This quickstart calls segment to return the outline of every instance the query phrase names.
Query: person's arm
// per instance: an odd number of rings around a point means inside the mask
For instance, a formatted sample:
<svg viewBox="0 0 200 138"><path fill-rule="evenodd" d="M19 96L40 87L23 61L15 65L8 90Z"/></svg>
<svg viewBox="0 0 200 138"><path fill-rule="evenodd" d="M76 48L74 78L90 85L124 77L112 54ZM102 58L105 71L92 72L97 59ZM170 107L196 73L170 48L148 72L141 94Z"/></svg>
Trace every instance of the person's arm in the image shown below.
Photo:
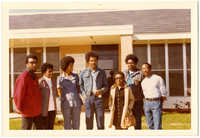
<svg viewBox="0 0 200 138"><path fill-rule="evenodd" d="M96 96L101 95L106 92L107 92L108 88L108 84L105 71L102 71L103 79L103 84L102 88L96 91Z"/></svg>
<svg viewBox="0 0 200 138"><path fill-rule="evenodd" d="M20 79L16 81L14 89L14 100L16 107L18 111L19 112L23 111L23 103L26 91L25 84L26 86L25 81L24 79Z"/></svg>
<svg viewBox="0 0 200 138"><path fill-rule="evenodd" d="M60 84L60 76L58 76L57 79L57 94L60 98L61 97L62 91Z"/></svg>
<svg viewBox="0 0 200 138"><path fill-rule="evenodd" d="M78 96L80 99L82 103L81 102L81 106L83 103L80 89L79 81L79 77L76 73L76 86L77 88Z"/></svg>
<svg viewBox="0 0 200 138"><path fill-rule="evenodd" d="M86 97L86 93L84 87L84 83L83 76L84 72L82 71L80 74L79 80L80 94L83 102L83 104L87 96Z"/></svg>
<svg viewBox="0 0 200 138"><path fill-rule="evenodd" d="M162 104L166 99L167 95L167 93L165 85L164 81L160 76L160 86L161 96L161 100Z"/></svg>
<svg viewBox="0 0 200 138"><path fill-rule="evenodd" d="M132 109L134 105L135 99L133 94L131 88L128 88L129 94L129 107L128 105L129 110L133 110Z"/></svg>

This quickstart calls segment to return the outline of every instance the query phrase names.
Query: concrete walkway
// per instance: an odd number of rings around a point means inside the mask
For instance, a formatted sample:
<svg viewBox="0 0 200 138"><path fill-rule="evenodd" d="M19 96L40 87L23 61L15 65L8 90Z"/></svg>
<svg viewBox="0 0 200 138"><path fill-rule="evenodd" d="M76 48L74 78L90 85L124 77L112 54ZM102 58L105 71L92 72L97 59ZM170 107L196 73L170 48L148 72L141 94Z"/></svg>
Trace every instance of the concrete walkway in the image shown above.
<svg viewBox="0 0 200 138"><path fill-rule="evenodd" d="M80 130L86 130L85 119L85 112L81 112L80 121ZM105 125L105 129L108 129L108 124L109 116L109 112L105 112L104 116L105 114L105 123L104 121ZM14 119L21 118L21 115L16 113L10 113L9 116L10 119ZM58 112L56 116L58 118L63 120L63 118L62 113ZM94 130L97 130L96 125L96 119L94 115Z"/></svg>

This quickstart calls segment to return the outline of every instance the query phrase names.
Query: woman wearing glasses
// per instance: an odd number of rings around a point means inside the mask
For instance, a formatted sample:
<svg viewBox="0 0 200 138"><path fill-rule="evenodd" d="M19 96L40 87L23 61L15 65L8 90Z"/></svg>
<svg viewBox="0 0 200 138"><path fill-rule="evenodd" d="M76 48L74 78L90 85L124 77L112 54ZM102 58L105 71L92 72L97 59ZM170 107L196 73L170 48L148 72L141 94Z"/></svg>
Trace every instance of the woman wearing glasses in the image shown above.
<svg viewBox="0 0 200 138"><path fill-rule="evenodd" d="M115 82L113 86L111 87L109 101L110 114L109 123L109 128L113 128L114 125L115 129L128 129L128 127L136 125L135 124L135 120L132 114L131 113L133 112L130 112L133 106L134 102L134 97L130 88L126 85L125 78L124 74L121 72L117 72L114 76L114 80Z"/></svg>

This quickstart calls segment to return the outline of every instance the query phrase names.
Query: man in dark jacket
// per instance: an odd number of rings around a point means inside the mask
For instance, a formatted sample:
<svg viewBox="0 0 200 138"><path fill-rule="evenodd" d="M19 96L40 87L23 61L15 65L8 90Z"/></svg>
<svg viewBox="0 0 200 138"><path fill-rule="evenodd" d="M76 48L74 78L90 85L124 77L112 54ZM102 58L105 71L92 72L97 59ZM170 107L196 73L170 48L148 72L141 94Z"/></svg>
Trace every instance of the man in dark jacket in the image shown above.
<svg viewBox="0 0 200 138"><path fill-rule="evenodd" d="M41 116L41 111L42 107L41 100L41 96L40 89L37 76L36 75L34 72L36 71L37 67L38 58L34 55L28 55L26 58L26 68L22 74L20 74L16 81L14 89L14 100L16 107L18 111L22 116L22 128L23 130L27 130L32 128L32 125L34 122L36 130L37 129L41 129L43 128L41 122L40 124Z"/></svg>

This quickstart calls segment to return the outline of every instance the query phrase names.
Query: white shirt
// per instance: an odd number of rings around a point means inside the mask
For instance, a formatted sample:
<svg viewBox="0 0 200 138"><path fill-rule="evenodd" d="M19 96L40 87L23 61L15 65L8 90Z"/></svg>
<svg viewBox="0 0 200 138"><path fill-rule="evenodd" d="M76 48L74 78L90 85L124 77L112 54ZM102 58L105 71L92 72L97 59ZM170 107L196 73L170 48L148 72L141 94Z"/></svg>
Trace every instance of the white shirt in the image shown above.
<svg viewBox="0 0 200 138"><path fill-rule="evenodd" d="M49 102L48 111L52 111L55 110L55 106L53 96L53 89L52 91L53 86L52 83L51 78L48 78L44 76L44 78L46 81L49 87L50 91Z"/></svg>
<svg viewBox="0 0 200 138"><path fill-rule="evenodd" d="M93 81L92 90L94 92L97 90L96 83L96 79L97 75L94 73L98 73L96 71L92 71L91 73ZM94 94L95 94L96 93L94 93Z"/></svg>
<svg viewBox="0 0 200 138"><path fill-rule="evenodd" d="M142 82L141 85L142 85L143 93L145 98L158 98L162 96L166 97L167 96L167 92L165 87L164 80L159 76L155 74L153 74L149 77L145 77Z"/></svg>

